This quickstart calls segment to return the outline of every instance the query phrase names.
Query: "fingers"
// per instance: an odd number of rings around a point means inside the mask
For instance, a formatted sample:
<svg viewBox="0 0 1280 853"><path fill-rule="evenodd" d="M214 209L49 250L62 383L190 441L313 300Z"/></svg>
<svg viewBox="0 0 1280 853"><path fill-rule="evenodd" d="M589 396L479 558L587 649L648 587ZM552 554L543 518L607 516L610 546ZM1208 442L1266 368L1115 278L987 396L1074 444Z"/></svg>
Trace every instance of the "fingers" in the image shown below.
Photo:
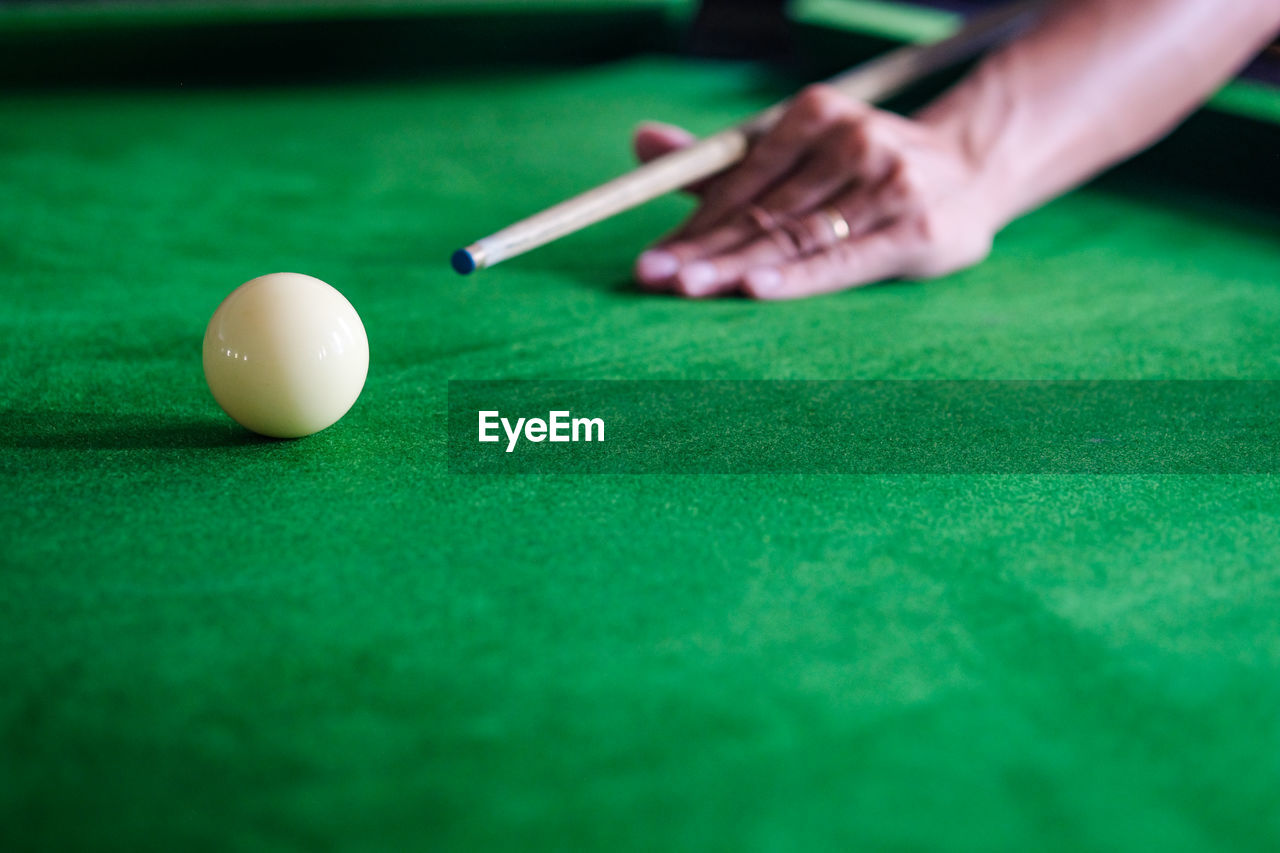
<svg viewBox="0 0 1280 853"><path fill-rule="evenodd" d="M828 87L817 86L796 97L773 128L757 140L740 166L705 183L701 206L676 236L640 256L634 270L641 285L694 297L712 296L738 290L760 299L793 298L845 288L906 274L918 267L912 254L922 241L912 241L906 223L915 221L934 181L922 179L919 138L907 122L848 99ZM643 160L688 144L692 138L677 128L649 125L637 132L636 149Z"/></svg>
<svg viewBox="0 0 1280 853"><path fill-rule="evenodd" d="M647 122L638 127L633 136L633 149L638 160L642 163L647 163L672 152L686 148L695 143L697 139L694 135L680 127L656 122ZM685 187L683 191L700 196L708 182L702 181Z"/></svg>
<svg viewBox="0 0 1280 853"><path fill-rule="evenodd" d="M778 300L799 298L861 286L897 277L913 263L912 229L906 223L896 223L890 227L841 243L811 256L779 265L756 268L744 273L741 289L750 297L763 300Z"/></svg>
<svg viewBox="0 0 1280 853"><path fill-rule="evenodd" d="M637 259L636 276L641 285L654 289L672 289L691 295L686 285L690 281L697 281L706 276L698 262L737 248L757 238L769 228L754 221L748 214L742 214L729 223L695 240L671 242L645 252ZM695 284L692 289L700 296L703 288Z"/></svg>
<svg viewBox="0 0 1280 853"><path fill-rule="evenodd" d="M636 278L648 289L673 291L691 297L711 296L730 291L736 286L740 274L752 264L750 259L758 259L757 263L771 263L798 256L802 250L794 239L791 220L778 220L761 208L752 206L747 213L738 215L729 223L693 240L673 242L643 253L636 263Z"/></svg>
<svg viewBox="0 0 1280 853"><path fill-rule="evenodd" d="M697 217L674 238L641 258L636 267L637 280L650 289L666 289L691 295L710 295L732 289L737 277L752 265L774 263L803 255L826 244L831 224L818 211L836 200L854 235L871 229L886 218L882 186L898 184L889 180L902 164L900 132L893 119L867 112L845 101L846 113L831 121L786 179L766 190L759 199L739 207L719 224L692 235L687 232L697 228ZM732 173L709 187L701 216L727 192L722 185L735 179ZM800 106L822 101L811 96L801 96ZM814 107L796 108L800 116L812 116Z"/></svg>
<svg viewBox="0 0 1280 853"><path fill-rule="evenodd" d="M633 136L633 146L637 160L646 163L672 152L692 145L696 140L695 136L682 128L650 121L638 127ZM679 268L678 262L659 253L648 252L639 257L635 270L636 278L642 283L667 281ZM703 185L694 185L688 190L697 193Z"/></svg>
<svg viewBox="0 0 1280 853"><path fill-rule="evenodd" d="M743 213L738 214L728 223L694 239L667 242L640 255L635 266L635 277L642 286L652 290L670 290L690 296L705 296L726 291L726 287L718 286L723 276L708 259L754 242L778 229L781 223L761 208L752 205Z"/></svg>
<svg viewBox="0 0 1280 853"><path fill-rule="evenodd" d="M696 139L693 134L676 126L653 122L649 122L638 127L633 136L633 147L637 158L640 162L645 163L676 150L680 150L692 144Z"/></svg>
<svg viewBox="0 0 1280 853"><path fill-rule="evenodd" d="M756 203L776 217L795 217L818 208L851 184L866 185L878 184L892 166L894 142L878 123L861 116L840 120L827 130L814 147L812 155L785 181L763 195Z"/></svg>
<svg viewBox="0 0 1280 853"><path fill-rule="evenodd" d="M721 235L729 243L733 227L720 228L697 241L697 248L712 248L712 252L704 256L695 254L692 244L676 244L665 248L676 258L668 289L693 297L710 296L737 290L745 273L754 268L780 265L825 249L843 240L855 239L910 210L909 200L902 195L897 180L887 179L874 187L858 187L846 190L834 201L804 216L777 221L767 230L758 227L743 239L721 249L708 244Z"/></svg>
<svg viewBox="0 0 1280 853"><path fill-rule="evenodd" d="M732 292L739 289L744 273L753 268L784 263L801 256L802 250L789 229L777 228L760 237L738 251L715 258L695 262L681 269L674 279L673 289L682 294L694 298L714 296Z"/></svg>
<svg viewBox="0 0 1280 853"><path fill-rule="evenodd" d="M833 203L799 218L791 229L803 254L826 247L835 242L859 237L909 212L913 207L911 198L902 192L899 182L890 177L873 186L857 187L847 192ZM839 227L839 219L843 219L843 228Z"/></svg>
<svg viewBox="0 0 1280 853"><path fill-rule="evenodd" d="M755 142L742 162L732 170L712 183L703 197L703 204L682 229L682 237L695 236L726 220L740 208L752 202L791 171L808 156L815 143L834 122L870 112L870 108L850 100L832 88L820 85L810 87L795 98L774 127Z"/></svg>

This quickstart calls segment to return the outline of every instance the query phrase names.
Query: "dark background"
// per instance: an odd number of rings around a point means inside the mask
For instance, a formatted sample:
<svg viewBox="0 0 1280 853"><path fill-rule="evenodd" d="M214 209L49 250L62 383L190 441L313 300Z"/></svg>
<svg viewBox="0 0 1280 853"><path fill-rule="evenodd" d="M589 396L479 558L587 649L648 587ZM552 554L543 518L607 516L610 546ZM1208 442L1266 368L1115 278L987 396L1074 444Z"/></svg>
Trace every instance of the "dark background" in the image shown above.
<svg viewBox="0 0 1280 853"><path fill-rule="evenodd" d="M198 25L169 22L147 23L135 11L149 7L218 8L218 2L169 0L0 0L0 84L31 86L105 83L190 84L288 79L350 78L352 74L399 75L470 63L563 61L562 50L546 57L547 36L554 34L559 45L580 28L580 59L586 63L610 55L621 46L615 41L601 42L590 24L592 14L570 9L559 15L540 14L523 38L494 40L465 23L435 16L428 23L412 15L388 15L384 10L362 15L345 4L342 20L283 16L278 20L206 21ZM767 59L782 63L802 61L785 20L788 0L703 0L688 32L669 45L672 50L691 55L721 58ZM81 28L61 26L52 31L5 26L4 10L58 5L95 8L100 14L96 21ZM970 14L1001 4L1007 0L914 0L911 4ZM1245 76L1280 85L1280 54L1274 48L1250 66ZM630 33L636 45L653 43L652 22L638 19L618 33ZM125 25L100 26L114 11L132 10L134 16Z"/></svg>

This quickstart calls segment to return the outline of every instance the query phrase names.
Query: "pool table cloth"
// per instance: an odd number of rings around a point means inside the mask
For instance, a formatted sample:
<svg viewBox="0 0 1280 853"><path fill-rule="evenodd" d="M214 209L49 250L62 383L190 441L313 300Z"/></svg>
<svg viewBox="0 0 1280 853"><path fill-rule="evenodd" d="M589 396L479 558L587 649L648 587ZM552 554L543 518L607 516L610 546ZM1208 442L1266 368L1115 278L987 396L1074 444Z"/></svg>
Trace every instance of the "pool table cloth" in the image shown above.
<svg viewBox="0 0 1280 853"><path fill-rule="evenodd" d="M1274 850L1280 844L1280 490L1275 476L910 475L463 475L449 473L445 417L450 379L1280 379L1280 214L1257 199L1273 148L1237 156L1241 137L1206 133L1192 161L1161 161L1139 164L1048 205L1001 233L986 264L929 284L898 284L786 304L640 294L627 283L632 257L690 207L667 198L466 280L448 268L448 252L468 241L629 168L627 140L642 117L709 132L773 101L796 82L752 65L640 53L594 63L469 67L424 76L274 85L25 89L0 93L0 846L9 849ZM310 439L257 440L222 415L203 384L199 356L204 323L230 289L257 274L288 269L318 276L343 291L362 315L372 347L365 391L345 420ZM1238 197L1178 180L1170 162L1212 163L1255 195Z"/></svg>

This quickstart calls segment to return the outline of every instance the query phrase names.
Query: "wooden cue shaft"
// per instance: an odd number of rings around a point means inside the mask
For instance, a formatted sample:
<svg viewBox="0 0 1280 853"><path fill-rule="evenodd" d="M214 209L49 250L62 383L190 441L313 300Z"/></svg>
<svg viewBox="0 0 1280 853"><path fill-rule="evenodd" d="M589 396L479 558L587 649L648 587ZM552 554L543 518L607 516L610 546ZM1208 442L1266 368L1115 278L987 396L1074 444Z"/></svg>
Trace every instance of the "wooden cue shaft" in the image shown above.
<svg viewBox="0 0 1280 853"><path fill-rule="evenodd" d="M629 209L723 171L743 159L751 141L774 124L785 109L784 101L740 124L703 139L690 147L664 155L615 179L511 225L455 253L452 266L462 274L485 268L526 252ZM901 47L826 81L850 97L869 103L880 102L926 76L970 58L1022 30L1044 4L1044 0L1024 0L976 18L953 36L934 43Z"/></svg>

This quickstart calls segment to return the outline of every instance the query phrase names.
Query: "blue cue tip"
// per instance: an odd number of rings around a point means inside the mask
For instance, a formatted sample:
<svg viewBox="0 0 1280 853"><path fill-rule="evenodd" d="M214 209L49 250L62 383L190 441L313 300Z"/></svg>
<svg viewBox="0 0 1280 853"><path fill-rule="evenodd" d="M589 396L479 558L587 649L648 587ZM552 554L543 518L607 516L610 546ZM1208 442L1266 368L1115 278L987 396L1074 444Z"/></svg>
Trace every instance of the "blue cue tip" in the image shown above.
<svg viewBox="0 0 1280 853"><path fill-rule="evenodd" d="M467 275L474 271L477 267L476 261L469 251L465 249L459 249L452 254L451 261L452 267L458 273L462 275Z"/></svg>

